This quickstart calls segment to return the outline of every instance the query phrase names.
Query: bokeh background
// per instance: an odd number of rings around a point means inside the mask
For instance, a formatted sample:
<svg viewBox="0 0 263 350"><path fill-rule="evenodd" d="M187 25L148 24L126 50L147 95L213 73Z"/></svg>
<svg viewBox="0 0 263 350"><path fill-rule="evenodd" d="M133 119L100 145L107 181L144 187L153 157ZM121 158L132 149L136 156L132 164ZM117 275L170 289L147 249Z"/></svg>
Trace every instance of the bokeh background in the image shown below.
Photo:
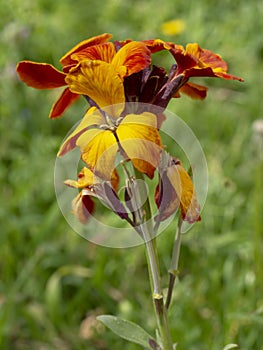
<svg viewBox="0 0 263 350"><path fill-rule="evenodd" d="M169 110L177 114L191 127L204 149L209 169L209 191L201 222L184 235L180 261L181 276L176 288L170 316L174 341L178 342L178 349L201 350L220 350L228 343L237 343L242 350L263 349L263 313L262 216L263 208L262 139L254 136L253 121L263 117L262 91L263 81L263 1L250 0L149 1L93 0L8 0L0 0L1 49L0 54L1 75L0 172L1 183L0 214L1 228L0 243L0 348L4 350L39 349L43 350L122 349L134 350L140 347L125 342L96 322L96 314L114 314L143 325L150 334L154 332L155 322L151 309L150 289L146 282L147 270L143 247L124 249L110 249L93 245L79 236L68 226L57 205L53 184L53 171L57 151L65 135L83 114L86 108L85 100L81 100L59 120L48 120L50 107L58 95L57 91L42 91L29 88L18 80L15 70L16 62L25 59L50 63L60 68L58 59L79 41L104 32L111 32L116 39L130 38L137 40L157 37L184 45L188 42L197 42L203 47L220 53L229 64L230 72L245 79L244 83L210 79L195 81L209 86L208 96L204 102L192 100L185 96L170 103ZM158 240L163 276L169 266L173 240L174 224ZM162 24L173 19L183 20L185 29L177 34L164 34ZM168 285L166 276L162 285Z"/></svg>

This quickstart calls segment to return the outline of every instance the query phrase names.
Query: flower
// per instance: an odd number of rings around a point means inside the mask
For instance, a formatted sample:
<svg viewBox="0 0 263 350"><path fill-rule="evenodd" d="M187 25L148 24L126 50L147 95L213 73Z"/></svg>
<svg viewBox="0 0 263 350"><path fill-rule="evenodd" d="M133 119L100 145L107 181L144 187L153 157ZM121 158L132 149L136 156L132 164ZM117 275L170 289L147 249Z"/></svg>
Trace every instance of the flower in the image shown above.
<svg viewBox="0 0 263 350"><path fill-rule="evenodd" d="M185 23L183 20L177 19L178 20L174 20L168 21L163 23L161 27L161 30L164 35L175 35L179 34L184 31L185 27Z"/></svg>
<svg viewBox="0 0 263 350"><path fill-rule="evenodd" d="M201 220L200 215L200 206L197 199L193 183L190 177L182 165L179 159L173 158L169 159L167 163L160 170L160 179L155 194L155 201L159 210L156 220L163 221L176 212L176 211L180 206L180 210L182 219L190 223L193 223Z"/></svg>
<svg viewBox="0 0 263 350"><path fill-rule="evenodd" d="M93 172L102 178L108 180L114 168L114 163L118 150L126 160L131 160L133 164L137 169L151 178L153 177L154 171L158 164L161 150L161 140L157 128L157 119L155 115L149 112L145 112L139 115L133 114L128 114L123 117L115 118L98 110L93 107L87 113L79 125L69 137L65 141L61 147L58 156L61 156L77 146L80 148L82 159Z"/></svg>
<svg viewBox="0 0 263 350"><path fill-rule="evenodd" d="M110 181L106 182L99 178L92 172L86 167L85 167L79 172L77 181L73 180L67 180L64 182L67 186L79 189L82 189L78 194L72 201L72 211L75 216L84 224L87 222L90 216L94 212L95 204L92 198L93 197L99 198L101 200L116 213L123 219L128 219L128 214L122 203L120 201L115 191L116 191L119 182L119 178L116 169L112 172Z"/></svg>
<svg viewBox="0 0 263 350"><path fill-rule="evenodd" d="M39 89L52 89L68 85L67 84L66 78L70 71L76 67L81 60L98 61L103 61L111 64L122 79L127 76L146 67L150 64L150 52L144 44L140 42L131 42L126 46L117 51L113 43L107 41L113 36L106 33L83 41L74 47L59 60L63 67L63 71L57 70L53 65L45 63L40 63L29 61L22 61L17 64L17 72L21 80L25 82L29 86ZM67 86L63 91L61 95L53 106L50 113L50 118L55 118L61 116L68 106L75 102L80 95L71 91Z"/></svg>
<svg viewBox="0 0 263 350"><path fill-rule="evenodd" d="M163 50L167 50L174 56L176 63L176 67L172 69L166 84L168 85L172 83L174 79L178 79L182 74L183 78L177 91L174 91L173 97L180 97L180 92L183 92L193 98L204 99L206 96L207 87L197 84L188 82L189 78L194 77L217 77L229 80L234 80L243 81L243 79L227 73L228 69L227 63L223 61L220 55L216 54L209 50L201 48L197 43L187 44L186 49L182 46L169 42L165 42L159 39L152 40L143 41L153 54L154 53Z"/></svg>

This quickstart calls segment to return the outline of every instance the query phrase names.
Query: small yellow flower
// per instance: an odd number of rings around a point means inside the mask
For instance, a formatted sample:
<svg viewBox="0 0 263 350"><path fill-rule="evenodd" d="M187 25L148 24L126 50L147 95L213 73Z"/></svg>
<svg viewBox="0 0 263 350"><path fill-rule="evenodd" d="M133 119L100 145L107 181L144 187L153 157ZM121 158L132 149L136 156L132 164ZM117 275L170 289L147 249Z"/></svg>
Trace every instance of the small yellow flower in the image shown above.
<svg viewBox="0 0 263 350"><path fill-rule="evenodd" d="M184 31L185 27L185 23L183 20L177 19L179 20L173 20L165 22L162 24L161 29L162 34L167 35L177 35Z"/></svg>

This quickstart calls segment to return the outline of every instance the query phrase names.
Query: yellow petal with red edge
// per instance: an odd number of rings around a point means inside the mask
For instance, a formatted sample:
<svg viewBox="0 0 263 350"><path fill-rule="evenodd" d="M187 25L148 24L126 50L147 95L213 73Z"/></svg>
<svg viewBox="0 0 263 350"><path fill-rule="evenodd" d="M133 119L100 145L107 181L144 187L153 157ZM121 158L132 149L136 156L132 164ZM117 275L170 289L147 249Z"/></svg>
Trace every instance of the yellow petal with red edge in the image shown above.
<svg viewBox="0 0 263 350"><path fill-rule="evenodd" d="M72 55L71 58L79 62L83 60L97 60L104 61L110 64L112 60L116 54L116 50L114 44L110 42L99 45L95 45L87 48L79 52Z"/></svg>
<svg viewBox="0 0 263 350"><path fill-rule="evenodd" d="M66 85L65 79L66 75L62 72L58 70L50 64L33 62L31 61L22 61L18 63L16 69L18 74L21 80L31 87L38 89L51 89L60 87Z"/></svg>
<svg viewBox="0 0 263 350"><path fill-rule="evenodd" d="M80 123L74 130L66 139L63 143L58 153L59 157L64 155L76 147L76 143L79 137L89 128L95 127L99 128L100 125L105 124L105 120L103 115L94 107L90 107L92 108L89 108L83 119L82 119Z"/></svg>
<svg viewBox="0 0 263 350"><path fill-rule="evenodd" d="M90 196L82 194L82 192L81 192L73 199L72 204L72 211L73 213L79 220L81 222L84 224L87 222L90 216L94 210L94 203L90 197Z"/></svg>
<svg viewBox="0 0 263 350"><path fill-rule="evenodd" d="M143 69L149 66L151 61L151 57L150 56L151 52L144 43L140 42L130 42L122 47L117 53L113 59L112 64L115 69L122 77L130 75Z"/></svg>
<svg viewBox="0 0 263 350"><path fill-rule="evenodd" d="M167 168L167 176L171 183L177 195L180 199L180 206L182 218L189 223L193 223L200 220L200 206L198 202L193 184L191 178L181 164L177 162L178 163Z"/></svg>
<svg viewBox="0 0 263 350"><path fill-rule="evenodd" d="M95 45L100 45L98 44L106 43L112 36L111 34L105 33L100 35L99 35L85 40L79 43L75 46L60 59L60 63L64 66L72 64L74 62L71 58L72 53L73 54L81 51L88 47Z"/></svg>
<svg viewBox="0 0 263 350"><path fill-rule="evenodd" d="M132 162L135 167L141 172L152 178L155 170L160 160L161 144L160 136L156 127L157 125L157 119L155 115L151 113L145 112L140 115L135 115L133 114L127 115L117 129L117 135L121 146L127 156Z"/></svg>
<svg viewBox="0 0 263 350"><path fill-rule="evenodd" d="M107 110L112 116L118 118L123 109L125 100L124 87L121 79L117 74L112 65L101 61L81 61L77 68L70 71L66 78L66 81L70 89L73 93L87 95L101 108L108 106L112 106ZM112 105L119 104L116 106Z"/></svg>
<svg viewBox="0 0 263 350"><path fill-rule="evenodd" d="M110 180L112 176L114 169L114 163L116 155L118 148L117 142L112 132L108 130L90 129L81 135L78 139L76 143L80 149L82 154L82 159L95 174L102 178L106 180Z"/></svg>
<svg viewBox="0 0 263 350"><path fill-rule="evenodd" d="M65 88L67 89L64 89L61 95L52 107L49 116L51 119L56 118L61 116L67 108L77 100L80 96L80 95L72 93L69 89L70 88Z"/></svg>

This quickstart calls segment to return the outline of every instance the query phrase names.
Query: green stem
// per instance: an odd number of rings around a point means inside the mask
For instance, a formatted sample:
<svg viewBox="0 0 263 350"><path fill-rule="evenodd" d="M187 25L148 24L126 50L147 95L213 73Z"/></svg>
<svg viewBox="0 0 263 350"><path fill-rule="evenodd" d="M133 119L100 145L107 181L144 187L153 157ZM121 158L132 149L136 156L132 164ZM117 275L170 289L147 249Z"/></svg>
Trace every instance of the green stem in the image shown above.
<svg viewBox="0 0 263 350"><path fill-rule="evenodd" d="M167 311L169 307L171 302L174 285L176 278L179 274L179 270L178 269L180 252L181 242L181 238L182 234L181 230L182 226L182 220L179 216L178 223L178 225L174 244L171 263L169 271L169 283L167 296L165 304Z"/></svg>
<svg viewBox="0 0 263 350"><path fill-rule="evenodd" d="M138 171L134 168L136 179L143 180L138 182L138 191L136 191L135 195L137 198L137 205L141 203L141 198L145 199L145 202L140 205L141 210L141 216L143 220L142 224L140 225L142 234L145 244L147 259L148 268L153 301L157 323L162 342L163 350L173 350L173 346L168 322L167 314L167 310L164 305L164 301L163 294L161 286L158 256L156 246L156 239L153 234L153 227L151 215L151 210L149 200L147 194L143 175Z"/></svg>

